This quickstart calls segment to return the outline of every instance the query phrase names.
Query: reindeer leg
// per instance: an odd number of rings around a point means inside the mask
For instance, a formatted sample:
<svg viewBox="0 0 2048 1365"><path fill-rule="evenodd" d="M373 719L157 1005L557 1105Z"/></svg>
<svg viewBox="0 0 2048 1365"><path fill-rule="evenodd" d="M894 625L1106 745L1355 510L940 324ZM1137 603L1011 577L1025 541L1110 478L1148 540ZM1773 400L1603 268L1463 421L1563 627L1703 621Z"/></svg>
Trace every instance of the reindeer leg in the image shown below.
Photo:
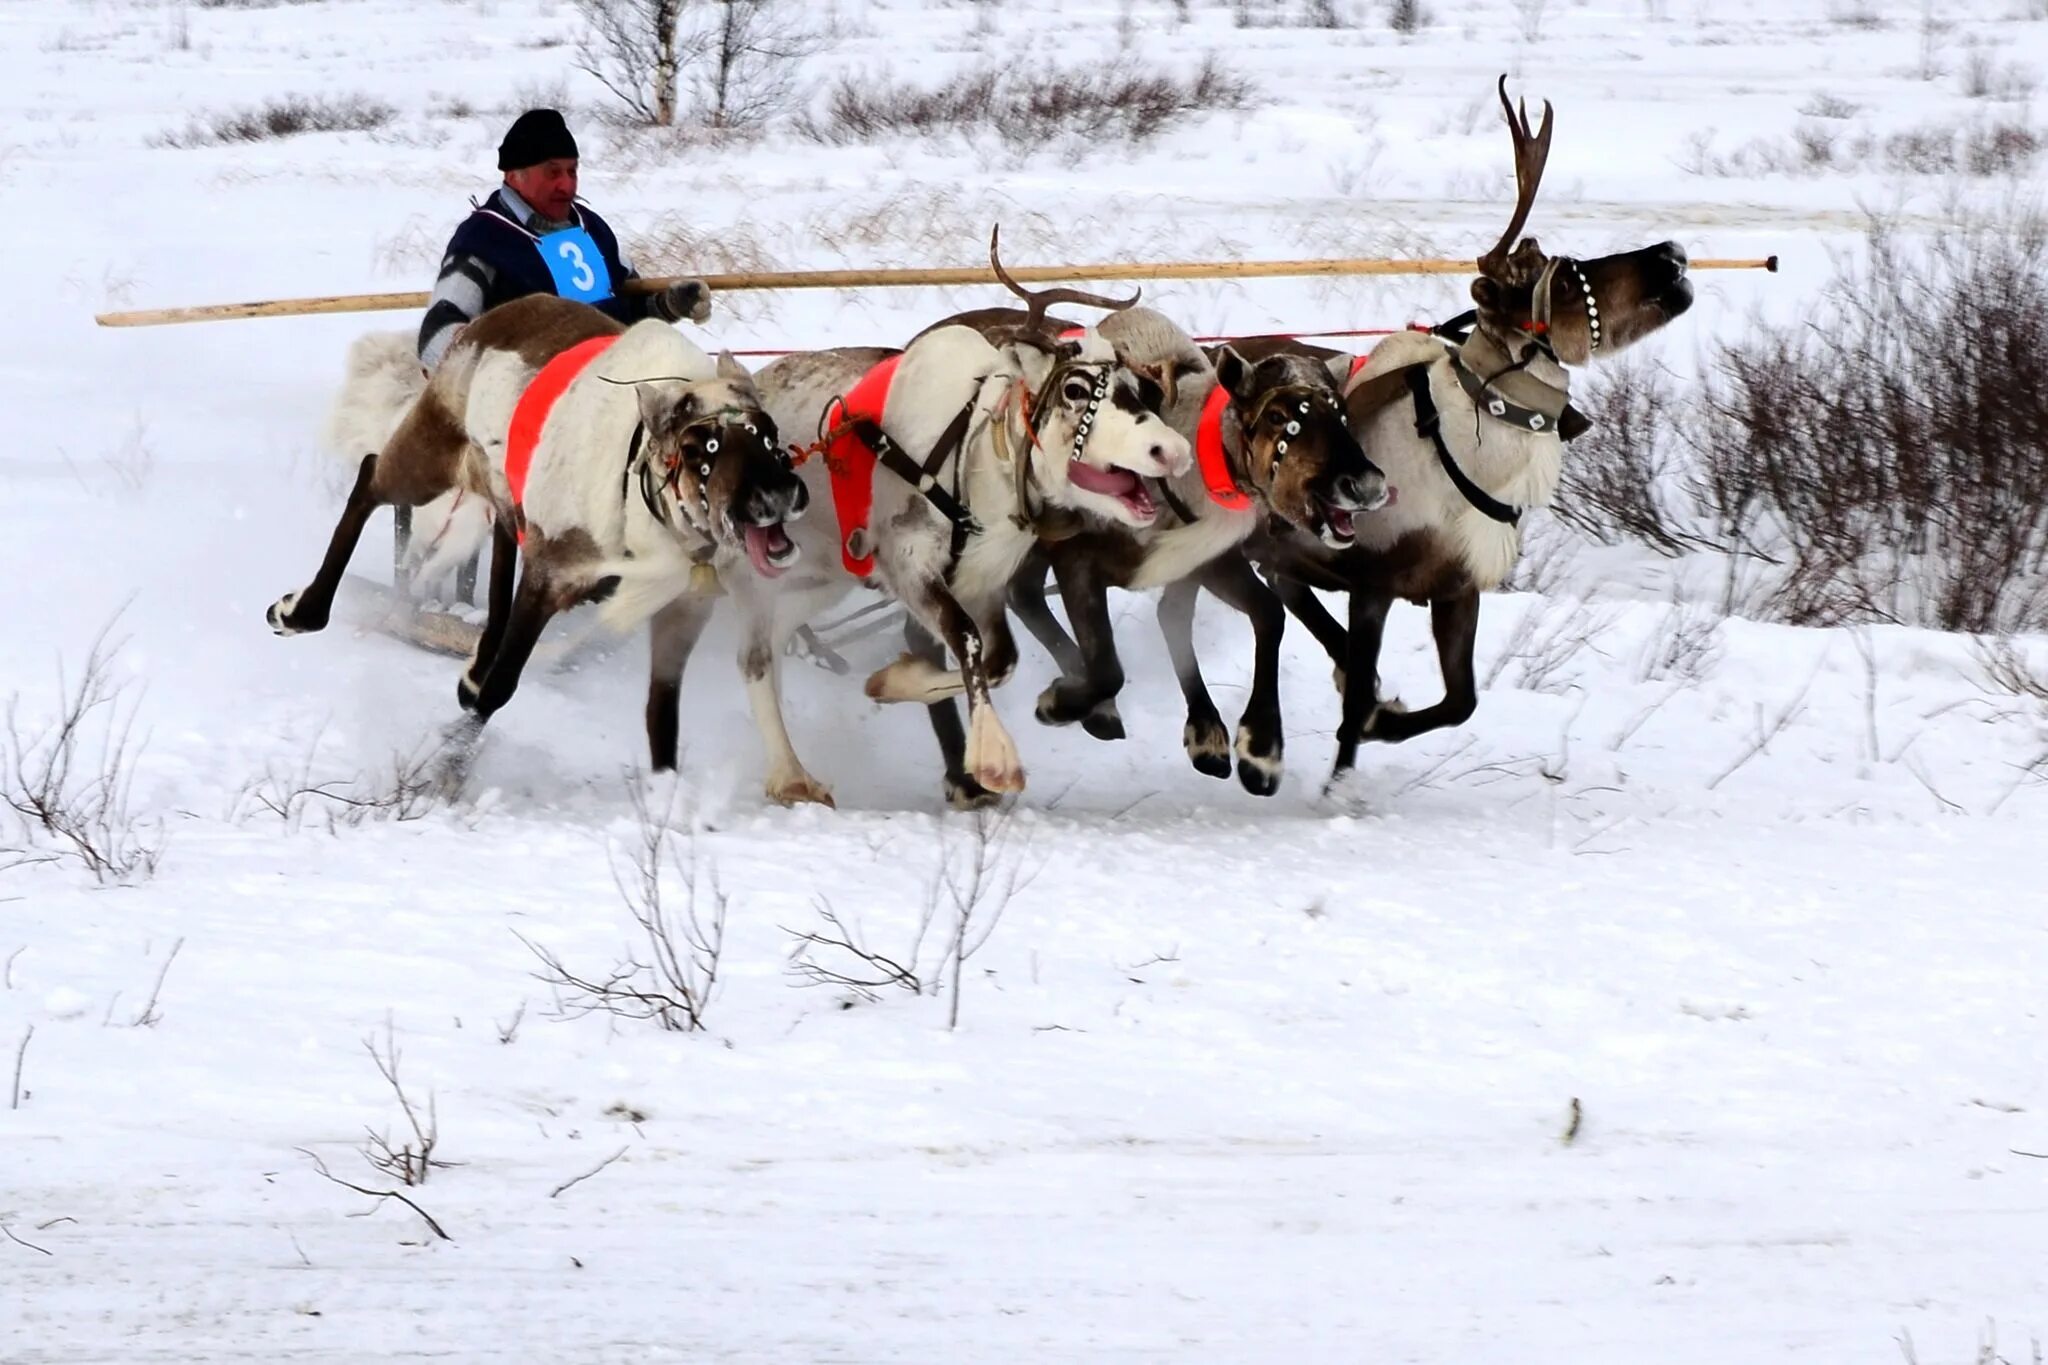
<svg viewBox="0 0 2048 1365"><path fill-rule="evenodd" d="M473 710L481 685L501 644L510 615L518 564L517 542L513 530L500 517L494 524L486 620L475 651L458 684L458 701L465 710Z"/></svg>
<svg viewBox="0 0 2048 1365"><path fill-rule="evenodd" d="M1052 565L1074 633L1075 649L1081 668L1072 668L1040 694L1035 711L1040 722L1059 726L1080 721L1091 736L1106 740L1123 738L1125 732L1114 702L1125 680L1115 646L1108 605L1108 588L1094 562L1085 553L1056 556Z"/></svg>
<svg viewBox="0 0 2048 1365"><path fill-rule="evenodd" d="M265 618L280 636L319 630L329 622L333 600L371 512L383 505L414 507L431 501L456 485L469 442L465 431L431 387L410 409L381 452L365 457L314 581L300 592L288 594L269 607Z"/></svg>
<svg viewBox="0 0 2048 1365"><path fill-rule="evenodd" d="M1276 573L1267 581L1287 609L1325 650L1334 665L1336 690L1344 692L1349 648L1346 630L1328 610L1312 588L1297 580Z"/></svg>
<svg viewBox="0 0 2048 1365"><path fill-rule="evenodd" d="M334 597L371 513L386 501L374 490L378 455L365 455L320 567L311 583L300 591L286 594L267 609L266 620L276 634L286 636L323 630L328 623Z"/></svg>
<svg viewBox="0 0 2048 1365"><path fill-rule="evenodd" d="M1374 741L1401 742L1431 730L1463 724L1475 712L1478 700L1473 656L1480 611L1480 597L1476 590L1450 597L1438 597L1431 601L1432 627L1446 696L1435 705L1408 712L1383 703L1375 704L1365 722L1361 738Z"/></svg>
<svg viewBox="0 0 2048 1365"><path fill-rule="evenodd" d="M808 802L834 806L830 789L809 774L793 748L785 723L780 692L782 646L797 624L806 621L845 591L838 583L813 589L797 588L788 596L778 596L763 590L752 579L736 581L731 591L742 613L742 639L739 662L751 709L768 760L764 792L769 800L785 805Z"/></svg>
<svg viewBox="0 0 2048 1365"><path fill-rule="evenodd" d="M942 586L935 585L930 603L946 643L961 665L968 711L968 728L965 760L967 772L985 789L995 793L1021 792L1025 786L1025 775L1013 740L992 705L992 688L1015 666L1016 648L998 608L994 625L986 637L972 615Z"/></svg>
<svg viewBox="0 0 2048 1365"><path fill-rule="evenodd" d="M1156 615L1187 705L1184 745L1195 769L1215 778L1226 778L1231 774L1230 738L1205 684L1193 643L1193 624L1200 584L1193 577L1165 585Z"/></svg>
<svg viewBox="0 0 2048 1365"><path fill-rule="evenodd" d="M1227 604L1249 616L1255 633L1255 662L1252 689L1237 730L1235 748L1239 781L1254 795L1271 796L1277 791L1282 773L1284 741L1278 687L1281 642L1287 616L1281 600L1259 579L1249 562L1233 553L1210 562L1198 575L1201 585Z"/></svg>
<svg viewBox="0 0 2048 1365"><path fill-rule="evenodd" d="M678 762L681 681L688 661L713 611L715 598L685 594L660 609L649 621L650 672L644 717L653 771L674 771Z"/></svg>
<svg viewBox="0 0 2048 1365"><path fill-rule="evenodd" d="M1349 656L1345 665L1346 678L1338 734L1338 748L1331 783L1336 785L1355 765L1357 746L1377 706L1377 667L1386 617L1391 606L1391 599L1354 588L1350 596Z"/></svg>
<svg viewBox="0 0 2048 1365"><path fill-rule="evenodd" d="M469 708L479 727L510 700L518 685L523 670L549 620L563 608L574 603L581 594L562 594L549 582L547 574L529 557L523 565L501 641L481 682L474 705Z"/></svg>
<svg viewBox="0 0 2048 1365"><path fill-rule="evenodd" d="M984 787L966 770L966 732L955 702L948 698L927 705L928 716L941 751L945 771L944 786L948 804L956 809L968 810L992 806L1001 798ZM946 661L944 647L937 637L912 615L905 622L906 643L911 652L935 668L943 668Z"/></svg>
<svg viewBox="0 0 2048 1365"><path fill-rule="evenodd" d="M1080 680L1088 669L1081 650L1069 636L1049 607L1044 589L1046 563L1041 555L1034 555L1010 587L1009 607L1053 657L1066 681ZM1098 701L1079 721L1089 735L1105 741L1125 738L1125 731L1113 694ZM1054 690L1050 686L1039 698L1037 715L1041 723L1060 724L1068 722L1048 720L1046 708Z"/></svg>
<svg viewBox="0 0 2048 1365"><path fill-rule="evenodd" d="M1025 562L1008 587L1007 606L1025 625L1029 633L1048 651L1063 674L1072 677L1081 675L1085 666L1080 652L1051 610L1044 588L1051 565L1041 554L1035 552Z"/></svg>

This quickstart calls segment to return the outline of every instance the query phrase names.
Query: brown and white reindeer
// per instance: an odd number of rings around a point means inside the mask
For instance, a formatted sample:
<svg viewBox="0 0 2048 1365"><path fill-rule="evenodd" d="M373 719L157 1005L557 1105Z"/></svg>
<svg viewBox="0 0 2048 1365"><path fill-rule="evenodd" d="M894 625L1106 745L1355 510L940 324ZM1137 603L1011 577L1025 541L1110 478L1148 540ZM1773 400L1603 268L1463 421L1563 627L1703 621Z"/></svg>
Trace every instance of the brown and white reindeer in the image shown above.
<svg viewBox="0 0 2048 1365"><path fill-rule="evenodd" d="M1235 738L1236 772L1246 789L1264 796L1277 791L1284 753L1277 677L1285 609L1237 551L1263 518L1276 517L1333 549L1351 544L1353 521L1384 501L1384 480L1347 430L1340 386L1325 367L1306 356L1275 354L1252 360L1223 347L1214 364L1182 329L1154 309L1128 309L1099 324L1128 364L1160 385L1163 415L1199 452L1190 472L1162 482L1159 494L1167 513L1149 527L1133 530L1101 524L1046 542L1013 587L1011 608L1054 656L1064 674L1039 696L1037 715L1046 724L1080 723L1099 739L1122 737L1114 700L1124 681L1109 623L1108 590L1163 588L1157 611L1189 709L1183 742L1196 769L1219 778L1230 775L1234 744L1207 691L1191 642L1195 603L1202 588L1249 616L1254 630L1253 683ZM1056 579L1074 634L1070 640L1046 606L1043 585L1048 568Z"/></svg>
<svg viewBox="0 0 2048 1365"><path fill-rule="evenodd" d="M649 319L627 328L587 305L538 294L493 309L468 327L378 452L366 457L312 584L273 603L266 618L280 636L321 630L367 519L380 505L418 506L460 489L492 508L493 550L487 623L457 693L477 728L509 700L540 633L553 615L583 601L603 601L606 622L621 630L651 617L654 654L646 717L653 766L667 769L676 763L680 661L708 613L708 601L689 594L700 567L775 578L801 555L785 527L802 515L810 499L747 372L726 353L714 360L666 323Z"/></svg>
<svg viewBox="0 0 2048 1365"><path fill-rule="evenodd" d="M1590 260L1547 254L1533 236L1515 241L1529 215L1547 159L1553 126L1548 101L1540 130L1509 100L1503 75L1498 88L1513 142L1518 194L1510 224L1496 245L1478 259L1469 334L1406 332L1386 339L1349 381L1345 398L1351 429L1392 486L1386 507L1355 520L1356 545L1341 550L1277 524L1248 541L1247 553L1268 573L1287 605L1336 661L1343 700L1333 784L1353 767L1361 741L1396 742L1468 719L1478 704L1473 655L1482 593L1501 584L1519 556L1521 516L1548 503L1557 485L1565 441L1583 427L1584 419L1569 404L1569 369L1614 355L1685 313L1693 299L1684 252L1674 241ZM1445 696L1436 704L1409 712L1378 694L1378 660L1385 617L1396 598L1429 605ZM1337 623L1311 590L1349 593L1349 627ZM1293 349L1297 354L1329 354L1283 344L1244 349Z"/></svg>
<svg viewBox="0 0 2048 1365"><path fill-rule="evenodd" d="M804 563L782 580L732 592L742 616L742 664L769 758L771 796L779 785L794 799L824 799L824 791L796 760L781 716L777 672L788 634L861 580L877 583L906 606L912 651L867 679L866 694L879 701L927 703L945 761L945 792L953 805L978 806L1024 786L1024 768L990 697L1017 661L1003 603L1011 581L1047 519L1086 516L1142 527L1159 513L1143 481L1182 473L1192 460L1189 446L1147 405L1140 380L1097 332L1089 331L1045 349L1022 339L998 346L970 327L948 324L921 334L902 352L848 347L787 356L763 368L756 380L770 414L784 432L819 431L826 457L800 465L814 497L833 499L837 518L814 516L793 531ZM964 693L969 714L964 731L952 699Z"/></svg>

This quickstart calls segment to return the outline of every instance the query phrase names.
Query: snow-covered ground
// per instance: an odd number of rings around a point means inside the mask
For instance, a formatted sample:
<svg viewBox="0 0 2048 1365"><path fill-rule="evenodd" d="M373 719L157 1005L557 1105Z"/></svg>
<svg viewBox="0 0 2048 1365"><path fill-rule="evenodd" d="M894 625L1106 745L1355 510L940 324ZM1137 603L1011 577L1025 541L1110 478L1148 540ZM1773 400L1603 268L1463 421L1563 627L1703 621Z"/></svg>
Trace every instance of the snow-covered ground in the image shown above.
<svg viewBox="0 0 2048 1365"><path fill-rule="evenodd" d="M1177 692L1143 599L1120 598L1129 740L1112 746L1029 722L1049 662L1034 647L1002 695L1032 778L1002 834L1026 878L950 993L853 1000L786 969L823 903L932 982L944 926L916 939L936 876L974 851L974 822L944 813L925 718L858 695L886 641L855 645L855 679L791 666L792 729L839 810L770 808L722 622L687 678L684 780L655 788L729 897L723 966L704 1034L558 1012L526 941L600 974L634 941L616 876L639 838L641 642L601 643L529 681L495 726L464 799L400 822L284 794L304 785L362 797L452 718L455 663L372 633L275 640L262 608L309 576L338 509L340 467L317 443L348 341L408 314L107 331L91 315L109 308L422 287L513 111L537 100L572 106L589 196L656 266L974 263L998 218L1011 260L1476 252L1492 242L1513 195L1491 80L1557 102L1558 143L1532 230L1585 255L1673 236L1699 256L1782 255L1785 274L1701 274L1699 303L1653 350L1677 370L1753 316L1799 317L1871 205L1933 222L1947 187L1883 174L1699 174L1757 139L1784 144L1812 107L1880 132L1985 115L1962 87L1970 56L2048 65L2048 15L2014 0L1473 0L1403 41L1359 3L1350 28L1235 27L1227 4L930 5L851 0L810 7L835 37L821 63L934 75L957 63L1117 54L1186 70L1212 49L1263 89L1258 110L1197 120L1144 148L904 143L827 150L782 133L743 148L665 147L600 123L569 3L343 0L248 9L107 0L13 0L0 9L0 256L11 264L0 477L0 693L32 734L104 628L140 750L131 806L165 841L155 877L104 890L72 860L0 875L0 1360L647 1360L1816 1361L2029 1359L2048 1330L2048 1159L2041 853L2048 714L1993 687L1977 642L1897 627L1810 632L1720 616L1634 587L1629 551L1583 555L1485 607L1482 708L1468 727L1368 755L1354 803L1322 800L1337 710L1326 663L1297 630L1287 652L1288 781L1266 802L1185 766ZM1463 280L1149 286L1196 331L1392 325L1455 311ZM704 334L735 348L894 341L986 290L730 297ZM435 1097L442 1167L411 1195L453 1239L319 1176L390 1189L361 1156L365 1128L401 1133L399 1104L362 1044L390 1033L409 1094ZM382 130L197 149L154 145L196 118L293 93L383 99L399 111ZM1249 632L1205 606L1205 661L1226 712L1245 692ZM1426 622L1405 608L1389 636L1390 679L1411 700L1434 695ZM376 573L388 544L379 520L358 565Z"/></svg>

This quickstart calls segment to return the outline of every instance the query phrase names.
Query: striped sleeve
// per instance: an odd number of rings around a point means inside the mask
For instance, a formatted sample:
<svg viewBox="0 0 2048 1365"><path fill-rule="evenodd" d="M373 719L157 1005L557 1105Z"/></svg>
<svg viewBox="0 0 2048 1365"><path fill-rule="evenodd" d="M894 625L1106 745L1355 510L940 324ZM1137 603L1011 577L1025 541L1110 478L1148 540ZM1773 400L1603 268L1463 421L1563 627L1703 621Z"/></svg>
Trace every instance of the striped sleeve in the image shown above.
<svg viewBox="0 0 2048 1365"><path fill-rule="evenodd" d="M451 252L445 258L420 328L417 347L422 366L430 372L438 366L460 328L481 314L495 273L492 267L468 253Z"/></svg>

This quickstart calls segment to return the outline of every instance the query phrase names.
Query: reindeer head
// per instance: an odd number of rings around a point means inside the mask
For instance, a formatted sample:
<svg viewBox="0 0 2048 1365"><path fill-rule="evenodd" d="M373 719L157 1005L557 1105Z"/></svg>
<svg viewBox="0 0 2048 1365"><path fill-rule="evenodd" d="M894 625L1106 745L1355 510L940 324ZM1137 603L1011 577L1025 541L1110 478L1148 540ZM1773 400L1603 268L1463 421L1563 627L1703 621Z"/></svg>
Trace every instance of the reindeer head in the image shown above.
<svg viewBox="0 0 2048 1365"><path fill-rule="evenodd" d="M1502 75L1498 89L1513 143L1518 193L1511 222L1496 245L1476 261L1480 277L1471 286L1480 328L1518 362L1545 350L1565 364L1583 364L1616 353L1687 311L1693 299L1685 252L1675 241L1591 260L1547 255L1535 237L1516 239L1527 220L1547 161L1553 127L1552 108L1546 100L1541 127L1532 131L1525 102L1519 108L1509 100Z"/></svg>
<svg viewBox="0 0 2048 1365"><path fill-rule="evenodd" d="M669 525L691 527L720 546L743 553L758 574L774 578L795 563L800 552L782 525L803 516L810 495L792 467L749 374L729 353L720 352L714 377L660 385L644 383L637 388L641 420L646 433L639 464L642 495L656 515Z"/></svg>
<svg viewBox="0 0 2048 1365"><path fill-rule="evenodd" d="M1187 441L1159 415L1159 386L1133 372L1101 335L1091 329L1048 350L1029 342L1012 343L1004 352L1018 370L1026 399L1023 412L1033 481L1048 503L1089 513L1118 524L1143 528L1155 521L1159 509L1143 480L1178 476L1193 460Z"/></svg>
<svg viewBox="0 0 2048 1365"><path fill-rule="evenodd" d="M1162 395L1158 382L1133 371L1107 339L1091 328L1061 340L1064 329L1047 321L1044 310L1053 303L1071 303L1119 311L1137 304L1140 292L1121 300L1064 288L1028 290L1010 275L999 259L999 226L991 233L991 266L1000 281L1028 305L1025 322L1005 338L1004 352L1019 369L1027 400L1025 422L1035 483L1049 503L1091 513L1119 524L1143 528L1156 519L1159 508L1142 480L1176 475L1187 469L1193 457L1187 443L1160 415Z"/></svg>
<svg viewBox="0 0 2048 1365"><path fill-rule="evenodd" d="M1226 345L1214 357L1218 382L1229 395L1228 419L1236 421L1249 488L1270 510L1334 549L1344 549L1354 541L1353 516L1383 506L1388 496L1384 474L1367 457L1349 429L1340 385L1327 364L1309 355L1277 353L1252 363Z"/></svg>

